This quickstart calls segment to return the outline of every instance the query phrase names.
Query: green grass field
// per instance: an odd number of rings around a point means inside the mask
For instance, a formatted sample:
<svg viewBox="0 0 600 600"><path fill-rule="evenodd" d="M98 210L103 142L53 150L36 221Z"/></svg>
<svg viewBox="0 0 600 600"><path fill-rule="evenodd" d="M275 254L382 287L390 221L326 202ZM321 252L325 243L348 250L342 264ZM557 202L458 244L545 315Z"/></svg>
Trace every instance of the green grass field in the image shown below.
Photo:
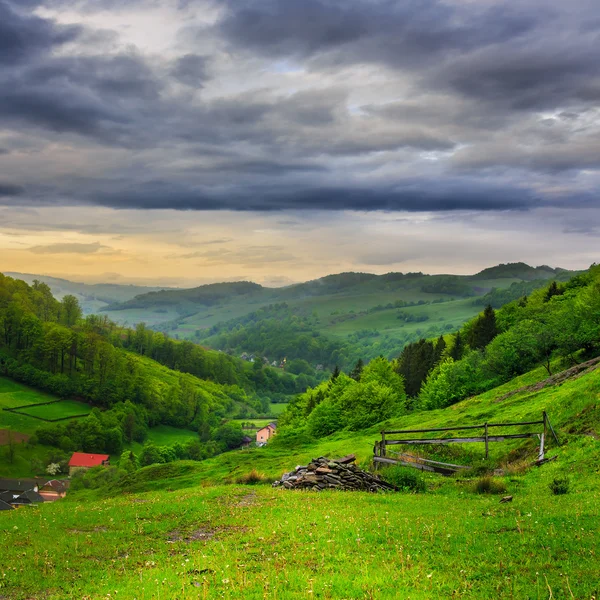
<svg viewBox="0 0 600 600"><path fill-rule="evenodd" d="M34 417L38 417L50 420L60 419L74 417L82 415L86 415L91 412L91 408L88 404L72 400L65 399L49 405L28 407L19 410L19 413Z"/></svg>
<svg viewBox="0 0 600 600"><path fill-rule="evenodd" d="M159 425L149 429L147 441L159 446L170 446L176 443L180 443L184 444L191 440L198 439L197 432L173 427L166 425ZM135 442L126 445L126 449L138 453L143 449L143 444Z"/></svg>
<svg viewBox="0 0 600 600"><path fill-rule="evenodd" d="M0 409L5 408L14 408L19 406L54 401L58 398L0 376ZM0 410L0 429L5 428L10 428L15 431L28 434L32 434L43 422L23 414L14 413L3 410ZM47 408L51 405L39 408Z"/></svg>
<svg viewBox="0 0 600 600"><path fill-rule="evenodd" d="M600 370L536 392L523 391L505 399L505 394L545 378L541 368L485 394L442 410L408 415L359 433L344 432L312 443L289 448L276 443L261 449L227 453L201 463L183 462L147 467L129 476L111 490L74 492L63 502L1 514L0 543L3 547L0 596L16 600L28 598L135 598L139 600L210 598L286 599L305 598L429 599L445 598L500 599L597 598L600 592L600 535L600 450L597 439L600 428ZM474 494L472 479L427 476L428 491L422 494L396 493L383 494L285 491L265 486L224 485L255 468L266 475L268 481L317 455L337 456L354 451L365 466L382 427L438 426L496 420L510 421L537 418L547 410L563 444L549 443L548 455L557 455L556 461L500 477L514 501L501 505L499 497ZM491 445L491 465L505 464L512 449L527 459L535 457L536 449L518 441ZM471 443L468 449L456 444L456 460L467 462L483 458L483 448ZM572 485L569 494L555 497L548 487L554 477L569 476Z"/></svg>
<svg viewBox="0 0 600 600"><path fill-rule="evenodd" d="M13 408L30 404L35 404L45 402L50 402L58 399L55 396L39 391L4 377L0 377L0 408Z"/></svg>

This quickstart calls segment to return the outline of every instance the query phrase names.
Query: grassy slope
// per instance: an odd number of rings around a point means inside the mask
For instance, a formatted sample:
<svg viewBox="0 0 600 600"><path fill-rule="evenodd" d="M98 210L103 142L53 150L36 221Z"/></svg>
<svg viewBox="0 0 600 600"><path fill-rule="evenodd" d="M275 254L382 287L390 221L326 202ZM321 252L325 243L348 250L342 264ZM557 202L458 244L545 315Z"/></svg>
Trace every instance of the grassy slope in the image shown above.
<svg viewBox="0 0 600 600"><path fill-rule="evenodd" d="M9 598L96 598L117 597L145 599L172 598L451 598L596 598L600 589L598 564L600 511L599 442L588 431L600 428L597 402L600 391L599 370L557 387L496 402L505 392L542 379L542 372L533 372L499 389L444 410L401 418L389 426L438 425L466 420L527 418L547 409L565 444L555 450L558 460L520 476L504 478L514 502L500 505L497 498L471 494L468 481L430 478L430 491L423 495L287 492L266 487L221 486L207 487L198 484L230 479L233 474L255 467L275 476L316 454L341 454L353 450L365 459L378 430L332 438L293 453L274 448L228 454L204 463L176 463L143 469L119 497L78 503L69 501L3 514L0 523L3 566L0 593ZM555 475L569 473L573 483L570 495L553 497L546 486ZM507 445L493 446L496 460L506 451Z"/></svg>
<svg viewBox="0 0 600 600"><path fill-rule="evenodd" d="M26 415L31 414L52 419L88 413L91 409L87 404L70 400L64 400L59 403L45 406L24 409L18 414L0 410L0 428L9 428L22 433L31 434L45 422ZM0 377L0 408L12 408L25 405L57 401L57 397L34 389L4 377Z"/></svg>

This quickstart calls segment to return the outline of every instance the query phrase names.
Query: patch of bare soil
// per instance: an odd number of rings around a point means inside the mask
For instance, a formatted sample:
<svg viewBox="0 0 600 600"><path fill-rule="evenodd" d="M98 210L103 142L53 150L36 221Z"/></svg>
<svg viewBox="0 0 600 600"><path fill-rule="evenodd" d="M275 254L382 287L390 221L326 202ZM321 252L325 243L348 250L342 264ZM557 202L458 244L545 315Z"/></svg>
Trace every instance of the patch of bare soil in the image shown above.
<svg viewBox="0 0 600 600"><path fill-rule="evenodd" d="M233 506L240 507L245 507L250 506L256 503L256 497L257 497L255 492L251 492L241 497Z"/></svg>
<svg viewBox="0 0 600 600"><path fill-rule="evenodd" d="M174 530L169 533L167 540L168 543L182 542L189 543L196 541L206 541L214 539L218 530L205 527L189 532L182 533L178 530Z"/></svg>
<svg viewBox="0 0 600 600"><path fill-rule="evenodd" d="M557 374L551 376L535 384L519 388L501 396L493 401L498 403L520 393L527 392L537 392L547 387L561 384L570 379L575 379L595 370L600 364L600 357L599 357L570 368Z"/></svg>
<svg viewBox="0 0 600 600"><path fill-rule="evenodd" d="M13 443L21 443L29 441L30 436L26 434L21 433L6 429L0 429L0 446L9 444L11 439Z"/></svg>

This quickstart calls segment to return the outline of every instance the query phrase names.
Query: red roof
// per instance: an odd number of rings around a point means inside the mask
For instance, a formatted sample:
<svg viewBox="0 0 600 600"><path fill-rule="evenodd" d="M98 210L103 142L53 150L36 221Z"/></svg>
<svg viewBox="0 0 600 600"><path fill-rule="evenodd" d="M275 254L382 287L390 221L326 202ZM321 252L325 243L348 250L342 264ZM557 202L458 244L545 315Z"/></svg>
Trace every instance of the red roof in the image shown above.
<svg viewBox="0 0 600 600"><path fill-rule="evenodd" d="M104 462L109 460L109 455L99 454L91 454L75 452L72 456L69 462L69 467L92 467L102 465Z"/></svg>

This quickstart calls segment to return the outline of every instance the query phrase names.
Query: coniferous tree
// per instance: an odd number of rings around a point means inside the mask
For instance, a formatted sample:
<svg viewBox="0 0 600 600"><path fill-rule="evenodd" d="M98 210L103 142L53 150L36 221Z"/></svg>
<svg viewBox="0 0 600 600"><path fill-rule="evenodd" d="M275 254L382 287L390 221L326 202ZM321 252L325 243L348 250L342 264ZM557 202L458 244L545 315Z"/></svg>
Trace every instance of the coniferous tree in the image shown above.
<svg viewBox="0 0 600 600"><path fill-rule="evenodd" d="M338 365L336 364L333 372L332 373L330 380L333 381L340 375L340 370Z"/></svg>
<svg viewBox="0 0 600 600"><path fill-rule="evenodd" d="M357 362L354 367L350 373L350 377L356 381L360 381L361 376L364 366L363 360L359 358Z"/></svg>
<svg viewBox="0 0 600 600"><path fill-rule="evenodd" d="M437 364L440 360L447 345L443 335L440 335L435 345L434 354L434 363Z"/></svg>
<svg viewBox="0 0 600 600"><path fill-rule="evenodd" d="M552 281L546 292L544 299L545 302L548 302L553 296L562 295L565 291L557 285L556 281Z"/></svg>
<svg viewBox="0 0 600 600"><path fill-rule="evenodd" d="M494 338L498 333L495 312L491 305L488 304L485 308L483 315L479 316L473 325L469 333L468 344L474 349L484 349Z"/></svg>

